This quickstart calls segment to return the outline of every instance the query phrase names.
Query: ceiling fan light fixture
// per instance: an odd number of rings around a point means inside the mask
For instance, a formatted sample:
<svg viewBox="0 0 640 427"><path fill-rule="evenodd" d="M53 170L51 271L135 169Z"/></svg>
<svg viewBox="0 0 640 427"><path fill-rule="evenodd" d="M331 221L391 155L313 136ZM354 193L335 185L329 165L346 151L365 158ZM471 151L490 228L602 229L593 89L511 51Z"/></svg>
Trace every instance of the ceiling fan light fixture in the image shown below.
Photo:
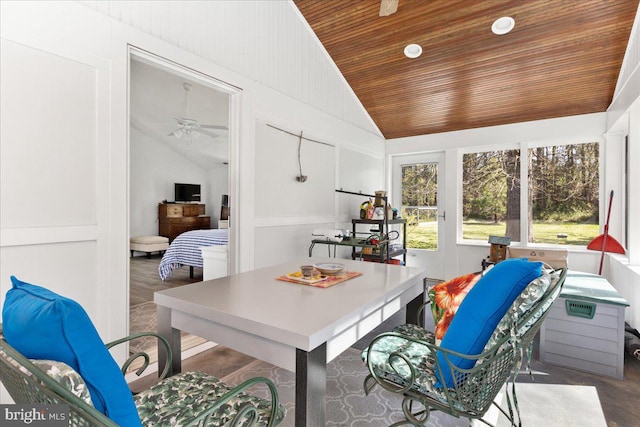
<svg viewBox="0 0 640 427"><path fill-rule="evenodd" d="M492 32L497 35L503 35L509 33L514 28L515 24L515 20L511 17L500 17L494 21L491 27Z"/></svg>
<svg viewBox="0 0 640 427"><path fill-rule="evenodd" d="M404 49L404 55L410 58L414 59L419 57L422 53L422 48L420 45L416 44L408 44Z"/></svg>

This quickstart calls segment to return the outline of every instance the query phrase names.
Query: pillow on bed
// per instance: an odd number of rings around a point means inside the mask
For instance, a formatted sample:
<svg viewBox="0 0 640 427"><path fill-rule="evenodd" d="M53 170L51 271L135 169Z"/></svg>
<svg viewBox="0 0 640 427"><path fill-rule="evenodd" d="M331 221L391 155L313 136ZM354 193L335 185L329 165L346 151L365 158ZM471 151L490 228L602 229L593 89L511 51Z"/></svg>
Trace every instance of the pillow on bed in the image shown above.
<svg viewBox="0 0 640 427"><path fill-rule="evenodd" d="M118 366L101 339L84 309L76 302L41 287L23 282L12 276L13 288L7 292L2 313L3 331L6 341L26 357L32 359L46 359L64 362L81 375L88 387L94 407L123 427L135 426L140 427L141 423L129 388Z"/></svg>
<svg viewBox="0 0 640 427"><path fill-rule="evenodd" d="M529 262L525 259L510 259L498 263L481 278L469 292L460 305L441 343L441 347L463 354L473 355L480 354L499 322L516 298L530 282L542 274L542 262ZM453 380L447 360L459 368L468 369L474 366L476 361L449 355L445 356L442 351L438 351L436 356L442 369L442 378L438 377L438 387L443 383L449 387L453 387Z"/></svg>

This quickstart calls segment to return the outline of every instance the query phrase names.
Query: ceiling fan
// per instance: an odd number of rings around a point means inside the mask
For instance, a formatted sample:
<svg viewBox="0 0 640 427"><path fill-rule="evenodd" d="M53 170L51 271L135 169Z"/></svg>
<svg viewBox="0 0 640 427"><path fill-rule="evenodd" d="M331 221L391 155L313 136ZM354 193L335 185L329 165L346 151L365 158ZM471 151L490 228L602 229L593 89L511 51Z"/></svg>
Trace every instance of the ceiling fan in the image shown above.
<svg viewBox="0 0 640 427"><path fill-rule="evenodd" d="M388 16L396 12L397 10L399 0L381 0L380 10L379 12L379 16Z"/></svg>
<svg viewBox="0 0 640 427"><path fill-rule="evenodd" d="M202 134L215 138L220 135L206 129L228 130L228 126L205 124L201 124L195 119L189 117L189 93L193 87L191 83L184 82L183 87L185 91L186 101L186 115L183 117L174 117L178 124L178 127L168 134L168 136L173 136L179 139L185 138L189 142L192 140L197 139Z"/></svg>

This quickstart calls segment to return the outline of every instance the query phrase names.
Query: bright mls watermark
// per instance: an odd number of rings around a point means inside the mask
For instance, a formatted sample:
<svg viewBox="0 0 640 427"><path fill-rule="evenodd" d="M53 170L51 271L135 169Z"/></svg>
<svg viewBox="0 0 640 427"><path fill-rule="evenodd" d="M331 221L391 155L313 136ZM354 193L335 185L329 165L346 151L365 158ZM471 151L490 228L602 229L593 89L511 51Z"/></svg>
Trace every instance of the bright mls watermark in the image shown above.
<svg viewBox="0 0 640 427"><path fill-rule="evenodd" d="M18 426L65 427L69 426L69 405L20 405L0 404L0 425L9 427Z"/></svg>

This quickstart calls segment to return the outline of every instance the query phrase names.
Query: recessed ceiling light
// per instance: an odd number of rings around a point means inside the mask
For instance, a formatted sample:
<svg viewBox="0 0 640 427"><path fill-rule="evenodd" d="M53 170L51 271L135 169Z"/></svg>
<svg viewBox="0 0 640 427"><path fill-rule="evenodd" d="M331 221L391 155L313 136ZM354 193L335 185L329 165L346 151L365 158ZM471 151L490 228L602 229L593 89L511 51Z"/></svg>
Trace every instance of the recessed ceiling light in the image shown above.
<svg viewBox="0 0 640 427"><path fill-rule="evenodd" d="M422 53L422 49L420 45L416 44L408 44L404 49L404 54L409 58L415 58L419 57Z"/></svg>
<svg viewBox="0 0 640 427"><path fill-rule="evenodd" d="M493 33L497 35L503 35L508 33L514 28L515 24L515 20L511 17L501 17L494 21L491 28Z"/></svg>

